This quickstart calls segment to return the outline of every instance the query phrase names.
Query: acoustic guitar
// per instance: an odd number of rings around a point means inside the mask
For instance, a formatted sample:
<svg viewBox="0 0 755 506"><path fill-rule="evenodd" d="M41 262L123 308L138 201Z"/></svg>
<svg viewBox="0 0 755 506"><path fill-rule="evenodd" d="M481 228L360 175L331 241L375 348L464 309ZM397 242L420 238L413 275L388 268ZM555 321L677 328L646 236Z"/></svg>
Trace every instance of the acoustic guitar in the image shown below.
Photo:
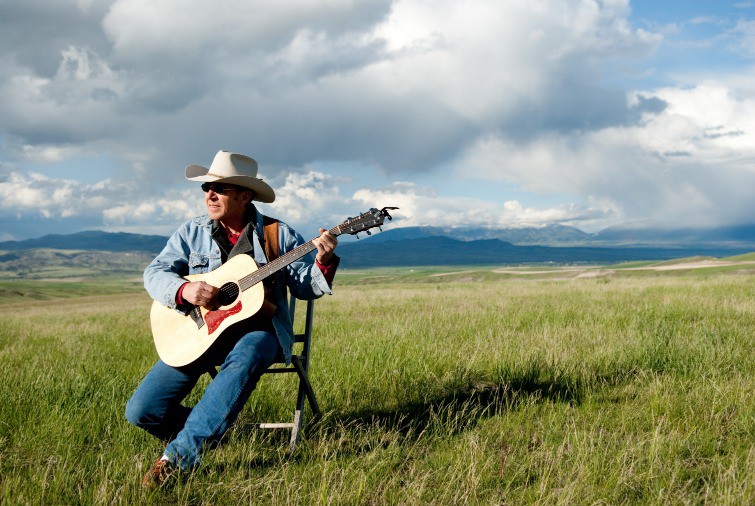
<svg viewBox="0 0 755 506"><path fill-rule="evenodd" d="M186 365L201 357L220 336L232 325L252 317L261 309L265 296L262 281L297 260L316 249L312 239L259 268L250 255L237 255L218 268L208 273L184 276L187 281L202 281L219 288L216 298L217 307L212 309L195 306L184 312L177 311L155 301L151 310L151 325L155 346L160 357L166 364L176 367ZM349 234L354 235L364 231L368 234L370 229L382 226L385 219L393 219L387 211L398 208L387 207L380 210L374 208L346 221L330 230L333 235Z"/></svg>

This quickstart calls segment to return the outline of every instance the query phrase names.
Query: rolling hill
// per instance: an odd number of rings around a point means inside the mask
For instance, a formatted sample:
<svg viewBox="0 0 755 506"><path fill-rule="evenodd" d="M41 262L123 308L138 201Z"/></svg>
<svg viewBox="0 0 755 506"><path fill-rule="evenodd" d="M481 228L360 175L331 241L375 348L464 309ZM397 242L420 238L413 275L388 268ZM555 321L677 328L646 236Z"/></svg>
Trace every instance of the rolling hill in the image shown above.
<svg viewBox="0 0 755 506"><path fill-rule="evenodd" d="M395 241L353 242L339 245L339 254L342 258L342 266L349 268L362 268L372 266L482 265L491 264L553 263L558 264L591 263L614 263L644 260L663 260L700 255L716 257L742 254L751 251L745 248L714 248L710 247L690 248L630 247L575 247L521 246L495 239L464 241L439 236Z"/></svg>
<svg viewBox="0 0 755 506"><path fill-rule="evenodd" d="M517 230L518 238L525 244L517 244L489 236L509 234L512 240L514 232L494 231L470 228L453 230L454 238L443 234L451 233L443 228L418 228L390 229L356 241L342 241L338 250L344 268L356 268L388 266L464 265L545 263L562 264L589 263L614 263L645 260L663 260L701 255L715 257L738 255L755 251L755 247L749 243L705 243L674 247L653 246L565 245L570 242L578 244L588 235L568 227L552 228L551 243L559 246L526 244L541 233L540 241L548 238L546 230ZM0 273L5 272L7 277L39 277L44 273L85 272L89 269L98 273L119 272L140 273L149 260L163 248L167 238L160 236L90 231L67 235L50 235L35 239L0 243Z"/></svg>

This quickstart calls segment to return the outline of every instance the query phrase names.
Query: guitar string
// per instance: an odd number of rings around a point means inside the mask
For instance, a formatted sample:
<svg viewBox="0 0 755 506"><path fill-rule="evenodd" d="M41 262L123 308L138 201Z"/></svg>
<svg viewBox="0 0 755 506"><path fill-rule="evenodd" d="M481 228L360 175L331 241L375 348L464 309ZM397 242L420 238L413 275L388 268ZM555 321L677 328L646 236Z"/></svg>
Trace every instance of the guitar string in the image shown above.
<svg viewBox="0 0 755 506"><path fill-rule="evenodd" d="M239 284L241 291L245 291L258 283L273 273L281 269L312 251L316 249L313 243L313 239L301 245L293 250L274 260L257 270L243 277L239 280ZM328 231L337 236L341 234L339 225Z"/></svg>
<svg viewBox="0 0 755 506"><path fill-rule="evenodd" d="M238 284L240 291L245 291L258 283L270 275L302 257L317 248L313 243L313 239L267 264L261 268L241 278ZM357 223L364 218L367 213L364 213L356 218L348 220L341 224L329 230L329 232L337 237L343 233L342 229L350 225ZM200 308L196 305L190 313L194 315L193 319L198 320L198 326L201 328L204 324ZM379 225L374 225L369 227L360 229L365 230ZM359 233L357 232L348 232L351 233Z"/></svg>
<svg viewBox="0 0 755 506"><path fill-rule="evenodd" d="M312 251L317 248L313 243L313 239L278 258L270 262L261 268L243 277L239 281L239 285L240 291L244 291L254 286L267 277ZM356 223L365 218L366 213L353 219L348 220L341 224L329 230L329 232L337 237L343 233L341 229Z"/></svg>

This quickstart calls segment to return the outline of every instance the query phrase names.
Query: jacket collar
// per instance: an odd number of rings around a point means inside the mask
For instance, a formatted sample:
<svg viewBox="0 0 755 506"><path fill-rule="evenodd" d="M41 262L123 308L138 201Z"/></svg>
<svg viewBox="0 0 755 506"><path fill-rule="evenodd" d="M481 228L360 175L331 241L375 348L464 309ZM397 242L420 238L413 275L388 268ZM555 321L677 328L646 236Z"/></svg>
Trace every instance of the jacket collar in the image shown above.
<svg viewBox="0 0 755 506"><path fill-rule="evenodd" d="M267 263L267 259L264 253L263 240L259 237L263 229L263 216L252 203L248 208L245 220L247 224L237 242L228 253L228 259L240 254L251 254L258 265ZM225 238L221 223L216 220L210 220L208 215L199 218L206 217L206 224L211 230L213 236L218 232L218 236L223 235L222 239L218 237L214 238L218 243Z"/></svg>

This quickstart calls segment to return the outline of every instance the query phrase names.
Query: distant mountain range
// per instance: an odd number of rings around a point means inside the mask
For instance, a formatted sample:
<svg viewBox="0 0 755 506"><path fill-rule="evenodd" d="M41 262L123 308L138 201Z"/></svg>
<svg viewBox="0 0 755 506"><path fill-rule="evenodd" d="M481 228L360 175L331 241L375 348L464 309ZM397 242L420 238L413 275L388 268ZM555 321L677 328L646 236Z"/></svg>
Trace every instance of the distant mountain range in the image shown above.
<svg viewBox="0 0 755 506"><path fill-rule="evenodd" d="M543 263L567 264L584 263L614 263L644 260L663 260L695 256L725 257L755 251L755 248L725 247L694 247L680 248L646 247L522 246L494 239L463 241L440 236L396 241L382 241L358 243L352 242L338 245L343 267L362 268L374 266L477 265Z"/></svg>
<svg viewBox="0 0 755 506"><path fill-rule="evenodd" d="M653 246L695 248L704 246L717 248L723 245L734 247L755 248L755 224L712 228L676 228L672 229L623 226L611 227L594 234L589 234L577 228L563 225L550 225L542 227L504 228L497 229L478 227L410 227L388 229L370 238L370 242L396 241L429 237L447 237L462 241L497 239L516 245L564 246L572 245L606 247L604 246Z"/></svg>
<svg viewBox="0 0 755 506"><path fill-rule="evenodd" d="M415 227L389 228L382 233L374 234L368 239L372 243L376 242L395 241L433 237L446 237L462 241L496 239L518 245L543 245L580 244L589 243L594 237L574 227L559 225L549 225L544 227L504 228L497 229L478 227Z"/></svg>
<svg viewBox="0 0 755 506"><path fill-rule="evenodd" d="M370 236L362 235L360 241L342 241L338 249L344 268L358 268L378 266L506 264L537 263L610 263L641 260L661 260L700 255L718 257L735 255L755 251L755 225L751 225L712 230L698 229L667 231L648 229L615 228L605 230L597 234L588 234L572 227L556 225L540 228L503 229L420 227L392 228ZM140 251L140 258L157 254L165 245L168 237L149 235L90 231L67 235L51 235L29 240L0 242L0 262L0 271L13 265L14 270L25 269L23 250L51 249L57 250L101 251L127 254Z"/></svg>
<svg viewBox="0 0 755 506"><path fill-rule="evenodd" d="M607 228L594 235L594 241L599 243L622 244L643 244L689 246L712 245L726 245L748 247L755 245L755 224L742 224L710 228L652 228L625 226Z"/></svg>
<svg viewBox="0 0 755 506"><path fill-rule="evenodd" d="M156 253L162 250L167 241L167 237L151 235L145 235L125 233L110 233L99 231L86 231L67 235L48 235L38 238L19 241L10 241L0 242L0 251L15 251L33 249L88 250L119 252L125 252L142 251Z"/></svg>
<svg viewBox="0 0 755 506"><path fill-rule="evenodd" d="M755 251L755 224L712 229L692 228L670 230L655 228L614 227L595 234L588 234L576 228L562 225L551 225L544 227L494 229L475 227L410 227L390 229L367 238L361 243L345 243L339 246L340 254L344 257L343 264L349 267L366 267L370 265L434 265L552 263L612 263L643 260L662 260L692 256L724 257Z"/></svg>
<svg viewBox="0 0 755 506"><path fill-rule="evenodd" d="M466 227L413 227L391 228L389 224L385 230L368 236L364 233L359 236L371 244L419 239L431 237L445 237L463 242L494 239L520 246L579 246L602 247L610 246L695 248L706 247L731 247L755 249L755 224L740 225L714 228L682 228L670 229L623 226L608 228L594 234L589 234L577 228L563 225L551 225L540 227L502 228ZM142 251L159 252L164 246L168 237L125 233L109 233L98 231L86 231L67 235L48 235L33 239L0 242L0 250L11 251L40 248L121 251Z"/></svg>

